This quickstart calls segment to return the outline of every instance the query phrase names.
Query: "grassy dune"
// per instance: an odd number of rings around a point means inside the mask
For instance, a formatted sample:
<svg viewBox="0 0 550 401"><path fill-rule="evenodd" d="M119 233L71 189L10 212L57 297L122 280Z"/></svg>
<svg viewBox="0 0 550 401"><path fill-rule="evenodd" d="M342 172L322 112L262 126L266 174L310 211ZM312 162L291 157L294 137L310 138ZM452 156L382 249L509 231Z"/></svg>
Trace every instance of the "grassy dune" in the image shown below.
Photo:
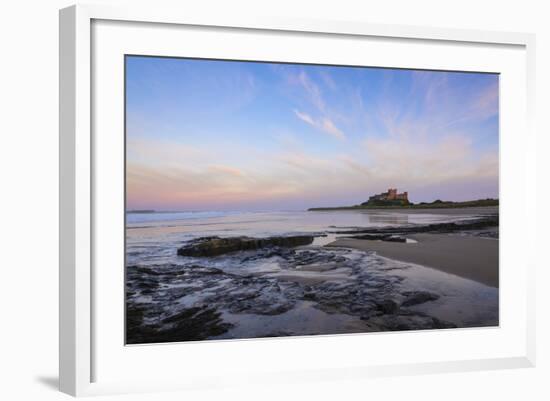
<svg viewBox="0 0 550 401"><path fill-rule="evenodd" d="M452 208L480 207L491 206L499 206L499 199L479 199L481 200L476 200L460 202L446 201L437 200L429 203L423 202L415 204L403 205L359 205L349 206L327 207L318 207L307 209L310 211L345 210L381 209L419 209Z"/></svg>

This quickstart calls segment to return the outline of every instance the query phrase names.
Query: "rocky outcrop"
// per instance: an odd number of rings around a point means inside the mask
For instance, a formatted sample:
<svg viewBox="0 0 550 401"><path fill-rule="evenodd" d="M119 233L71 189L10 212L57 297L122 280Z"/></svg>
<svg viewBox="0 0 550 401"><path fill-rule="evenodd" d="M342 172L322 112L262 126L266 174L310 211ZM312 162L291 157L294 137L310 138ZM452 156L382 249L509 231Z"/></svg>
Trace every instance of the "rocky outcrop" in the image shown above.
<svg viewBox="0 0 550 401"><path fill-rule="evenodd" d="M340 319L335 326L316 326L315 322L305 323L301 319L309 319L308 308L314 308L338 319L343 316L361 323L358 327L362 332L396 330L414 330L455 327L453 323L441 321L429 315L430 306L416 307L441 298L439 294L408 287L402 272L412 267L397 262L390 264L371 253L363 253L350 250L318 247L298 248L269 247L234 254L223 259L207 258L200 259L182 258L176 263L141 265L128 265L126 271L126 339L129 344L203 340L217 338L242 338L242 328L257 320L245 334L249 337L312 334L332 334L340 332ZM268 261L277 262L277 269L260 271L252 268Z"/></svg>
<svg viewBox="0 0 550 401"><path fill-rule="evenodd" d="M293 247L312 244L315 236L309 235L294 235L292 236L279 236L263 238L254 238L245 236L222 238L215 236L198 238L190 241L178 249L177 253L181 256L204 257L209 257L216 256L238 251L255 250L268 247Z"/></svg>
<svg viewBox="0 0 550 401"><path fill-rule="evenodd" d="M394 242L405 243L407 242L406 238L401 236L390 234L362 234L364 235L351 236L350 238L366 240L379 240L387 242Z"/></svg>
<svg viewBox="0 0 550 401"><path fill-rule="evenodd" d="M371 238L362 238L365 239L378 239L373 236L379 236L395 234L435 233L449 233L473 230L482 230L491 227L498 227L499 223L499 215L494 215L492 216L486 216L471 220L456 222L435 223L424 225L411 225L395 227L367 228L368 229L360 228L349 230L332 231L329 233L338 234L366 234L372 236Z"/></svg>
<svg viewBox="0 0 550 401"><path fill-rule="evenodd" d="M439 299L439 295L432 293L424 291L410 291L402 293L408 298L403 301L401 305L407 307L412 306Z"/></svg>
<svg viewBox="0 0 550 401"><path fill-rule="evenodd" d="M387 299L376 304L377 309L383 313L384 314L392 314L396 313L399 308L398 304L395 301Z"/></svg>
<svg viewBox="0 0 550 401"><path fill-rule="evenodd" d="M223 322L220 312L213 308L206 306L186 308L171 316L163 319L159 323L149 324L143 324L143 314L148 309L144 306L129 305L127 308L127 335L126 340L127 344L154 343L159 343L180 341L183 339L186 341L194 341L203 340L209 337L220 335L228 331L233 325Z"/></svg>

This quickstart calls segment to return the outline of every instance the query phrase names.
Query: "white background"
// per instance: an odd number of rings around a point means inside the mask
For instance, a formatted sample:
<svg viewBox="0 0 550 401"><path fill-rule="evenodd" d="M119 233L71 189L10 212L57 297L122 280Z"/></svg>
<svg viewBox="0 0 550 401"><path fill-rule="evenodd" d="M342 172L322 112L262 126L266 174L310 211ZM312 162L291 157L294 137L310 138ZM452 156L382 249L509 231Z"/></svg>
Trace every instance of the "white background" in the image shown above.
<svg viewBox="0 0 550 401"><path fill-rule="evenodd" d="M187 29L171 24L138 24L97 21L92 29L94 46L93 122L94 155L94 257L95 377L100 386L113 381L128 381L134 390L138 384L159 382L165 388L167 380L181 381L194 375L208 383L223 377L225 382L237 382L243 375L275 376L276 372L300 372L302 379L307 373L302 370L332 372L352 366L370 366L417 362L452 361L525 355L526 290L524 270L516 268L525 264L524 250L529 247L522 218L527 212L529 201L521 189L525 184L525 142L517 132L523 131L525 94L521 87L525 77L525 53L523 49L484 45L471 46L463 43L445 44L421 41L391 41L372 38L332 38L273 32L224 32L224 40L220 42L220 31ZM146 54L258 60L263 59L335 64L368 65L500 72L500 151L504 160L500 193L504 200L500 207L503 226L516 228L500 230L500 329L487 329L425 332L421 333L405 332L394 335L334 336L319 338L293 338L276 341L243 341L203 344L199 343L173 344L154 347L122 347L124 312L121 290L124 286L123 263L124 180L123 91L123 54Z"/></svg>
<svg viewBox="0 0 550 401"><path fill-rule="evenodd" d="M28 0L2 4L0 35L2 58L0 65L0 124L1 128L0 164L1 184L0 209L2 213L0 236L2 253L1 265L0 394L6 399L60 399L68 397L56 392L57 370L57 266L58 254L57 227L58 111L57 104L58 8L70 5L70 1ZM546 118L550 101L548 76L543 73L550 70L550 27L544 2L524 1L507 4L502 1L368 1L332 1L324 4L318 1L277 1L247 2L238 0L213 2L204 0L198 5L182 1L176 2L190 10L207 10L224 15L236 13L348 20L361 19L370 22L532 32L537 34L537 129L539 137L539 177L538 196L541 212L550 192L541 185L548 180L549 161L546 154L550 149L550 127ZM373 379L357 382L345 381L285 386L251 386L245 391L241 388L195 394L173 393L116 397L136 400L187 399L319 399L445 399L548 399L550 392L547 383L550 372L550 351L547 345L550 332L548 306L549 302L550 262L539 263L537 274L538 367L533 369ZM541 258L548 245L548 216L540 216L539 235L529 234L538 242ZM112 0L99 3L124 4L132 1ZM156 0L159 7L170 2Z"/></svg>

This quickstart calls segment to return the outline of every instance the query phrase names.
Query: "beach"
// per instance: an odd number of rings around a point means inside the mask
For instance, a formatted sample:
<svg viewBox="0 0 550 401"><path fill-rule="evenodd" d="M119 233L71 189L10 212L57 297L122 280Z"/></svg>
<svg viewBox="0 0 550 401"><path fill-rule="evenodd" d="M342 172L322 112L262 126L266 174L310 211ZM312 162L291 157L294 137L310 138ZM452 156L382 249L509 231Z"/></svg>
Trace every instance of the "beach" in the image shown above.
<svg viewBox="0 0 550 401"><path fill-rule="evenodd" d="M408 243L402 243L364 240L347 238L338 239L326 246L351 248L364 251L373 251L381 256L396 260L418 264L436 269L498 288L499 282L498 260L499 250L498 241L494 239L456 235L436 234L414 234L409 237L416 242Z"/></svg>
<svg viewBox="0 0 550 401"><path fill-rule="evenodd" d="M498 261L498 207L439 210L298 211L224 212L152 212L127 214L126 247L126 294L127 344L133 344L327 334L343 334L391 331L499 326Z"/></svg>

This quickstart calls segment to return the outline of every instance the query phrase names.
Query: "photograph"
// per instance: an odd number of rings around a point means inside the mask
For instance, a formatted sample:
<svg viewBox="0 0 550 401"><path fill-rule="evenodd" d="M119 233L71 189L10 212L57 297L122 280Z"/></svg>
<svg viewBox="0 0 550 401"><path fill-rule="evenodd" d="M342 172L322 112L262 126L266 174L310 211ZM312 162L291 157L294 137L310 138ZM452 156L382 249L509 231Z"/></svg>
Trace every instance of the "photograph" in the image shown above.
<svg viewBox="0 0 550 401"><path fill-rule="evenodd" d="M362 65L333 65L272 61L206 59L126 54L124 59L125 193L124 267L125 339L126 345L302 336L342 335L419 330L450 330L499 326L499 73L425 70Z"/></svg>

